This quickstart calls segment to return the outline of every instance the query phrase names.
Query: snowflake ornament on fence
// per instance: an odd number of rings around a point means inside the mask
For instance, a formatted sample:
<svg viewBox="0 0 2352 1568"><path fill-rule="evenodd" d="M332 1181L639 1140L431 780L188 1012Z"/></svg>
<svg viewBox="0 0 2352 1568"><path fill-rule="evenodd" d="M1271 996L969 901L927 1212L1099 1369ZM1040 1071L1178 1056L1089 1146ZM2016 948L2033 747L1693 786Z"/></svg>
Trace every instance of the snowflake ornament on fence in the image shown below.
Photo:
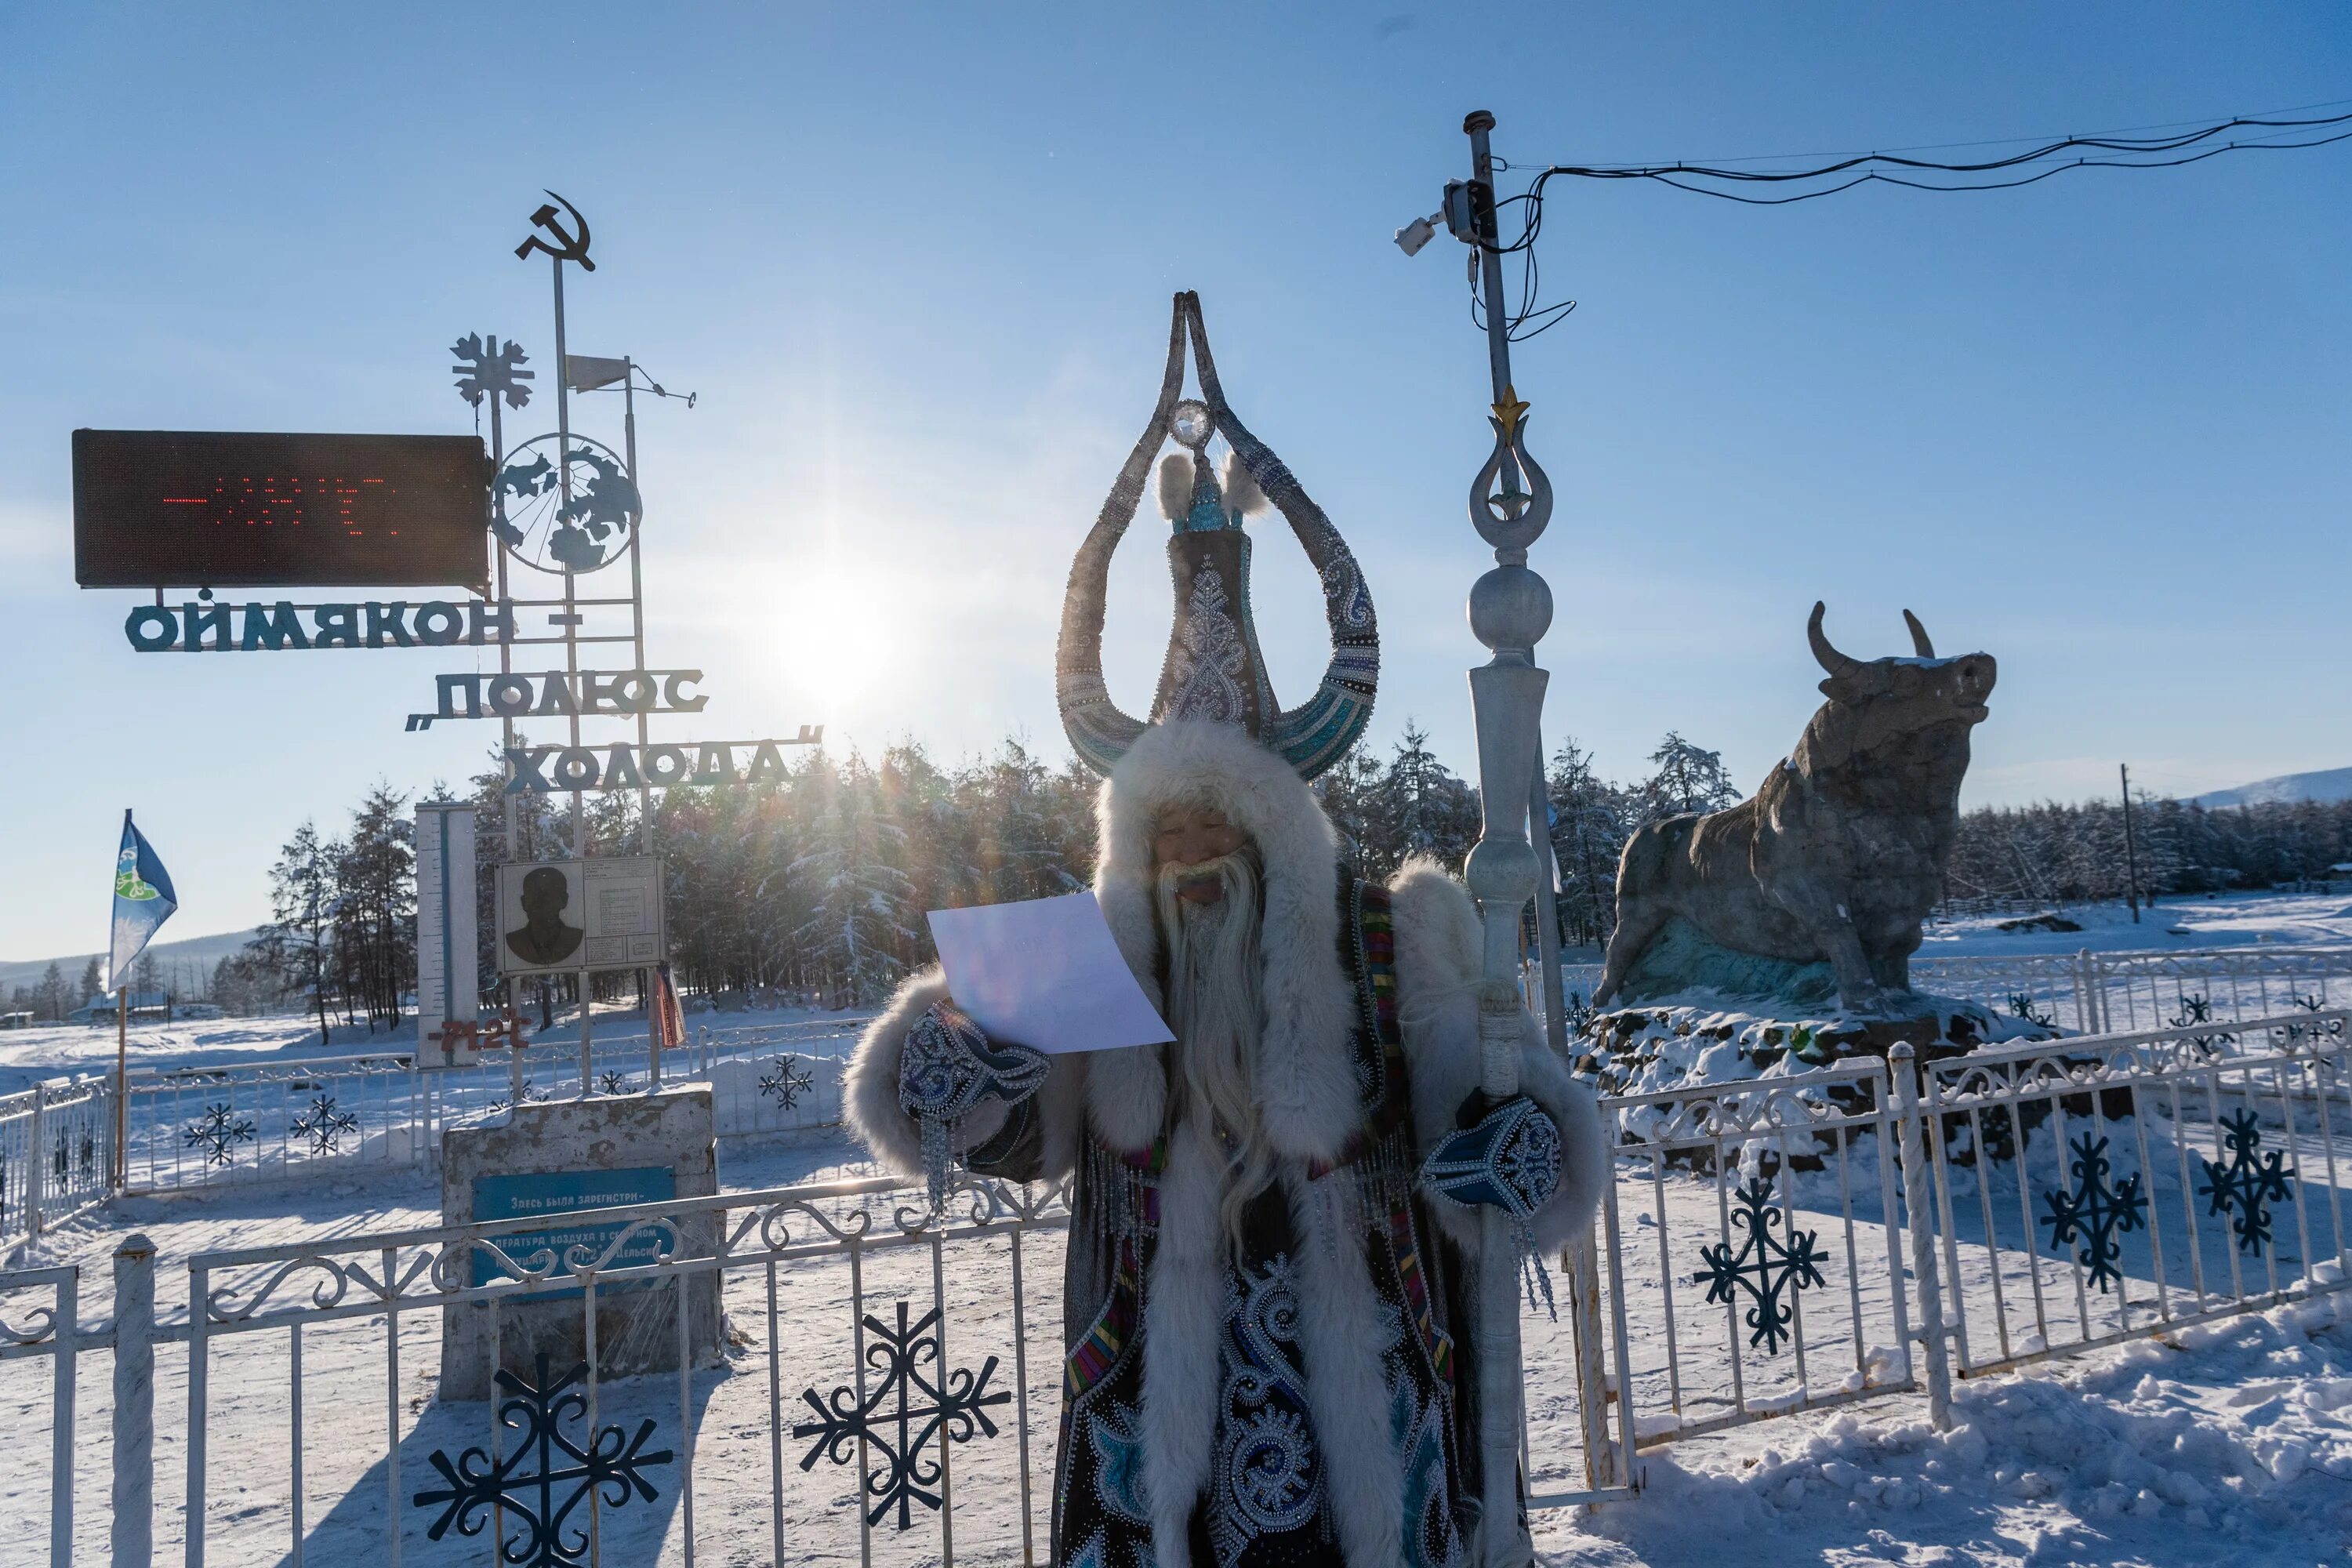
<svg viewBox="0 0 2352 1568"><path fill-rule="evenodd" d="M615 1069L607 1069L598 1078L597 1086L600 1092L609 1096L620 1096L629 1092L629 1081L624 1074Z"/></svg>
<svg viewBox="0 0 2352 1568"><path fill-rule="evenodd" d="M1755 1302L1745 1313L1751 1348L1760 1344L1768 1354L1775 1354L1790 1333L1795 1297L1805 1289L1825 1283L1819 1267L1830 1258L1817 1244L1818 1232L1789 1227L1785 1242L1773 1230L1786 1222L1786 1215L1769 1207L1773 1186L1770 1178L1755 1177L1736 1191L1730 1224L1746 1235L1736 1254L1730 1241L1699 1249L1707 1269L1693 1282L1708 1285L1707 1304L1733 1305L1743 1289ZM1791 1300L1780 1300L1784 1289Z"/></svg>
<svg viewBox="0 0 2352 1568"><path fill-rule="evenodd" d="M521 1080L519 1094L496 1099L489 1102L489 1109L494 1111L509 1112L520 1103L544 1102L550 1099L549 1093L535 1087L528 1077Z"/></svg>
<svg viewBox="0 0 2352 1568"><path fill-rule="evenodd" d="M290 1122L289 1131L309 1140L313 1155L335 1153L338 1140L343 1133L357 1132L359 1124L356 1118L339 1110L337 1100L321 1092L315 1097L309 1109Z"/></svg>
<svg viewBox="0 0 2352 1568"><path fill-rule="evenodd" d="M2106 1179L2112 1165L2105 1152L2109 1140L2084 1134L2070 1142L2075 1157L2071 1165L2076 1184L2073 1191L2050 1191L2043 1195L2050 1212L2042 1222L2052 1227L2051 1244L2057 1248L2080 1239L2077 1260L2090 1269L2090 1279L2103 1295L2123 1278L2114 1267L2122 1250L2114 1237L2140 1228L2146 1222L2147 1200L2137 1173L2110 1187Z"/></svg>
<svg viewBox="0 0 2352 1568"><path fill-rule="evenodd" d="M797 1109L800 1095L813 1087L812 1075L797 1069L797 1058L787 1055L773 1059L772 1070L760 1078L758 1089L762 1095L775 1099L783 1110Z"/></svg>
<svg viewBox="0 0 2352 1568"><path fill-rule="evenodd" d="M2290 1177L2283 1170L2283 1152L2274 1150L2257 1159L2262 1132L2253 1111L2242 1110L2222 1117L2223 1142L2231 1156L2227 1163L2200 1159L2207 1181L2198 1190L2210 1200L2210 1215L2235 1213L2231 1223L2240 1249L2259 1257L2272 1239L2272 1218L2266 1204L2285 1201L2292 1195Z"/></svg>
<svg viewBox="0 0 2352 1568"><path fill-rule="evenodd" d="M907 1302L898 1301L896 1329L869 1314L862 1320L870 1335L865 1359L885 1371L861 1405L853 1384L838 1388L823 1399L812 1386L803 1395L819 1419L793 1426L793 1436L815 1438L799 1467L808 1472L822 1456L839 1466L856 1460L860 1437L886 1463L865 1481L866 1494L876 1501L866 1516L868 1526L877 1524L896 1506L898 1531L912 1528L910 1504L919 1502L934 1512L942 1507L946 1446L999 1433L987 1409L1011 1402L1009 1391L985 1392L999 1361L989 1356L976 1375L968 1369L945 1372L935 1383L919 1367L940 1361L938 1309L909 1325ZM940 1458L929 1460L924 1452L937 1436Z"/></svg>
<svg viewBox="0 0 2352 1568"><path fill-rule="evenodd" d="M185 1130L185 1142L188 1146L205 1148L209 1163L226 1165L232 1163L234 1145L253 1142L254 1123L248 1119L238 1118L228 1103L207 1105L202 1117Z"/></svg>
<svg viewBox="0 0 2352 1568"><path fill-rule="evenodd" d="M86 1125L81 1135L79 1150L79 1161L81 1175L85 1181L92 1179L95 1172L96 1153L96 1140L95 1131Z"/></svg>
<svg viewBox="0 0 2352 1568"><path fill-rule="evenodd" d="M2306 1038L2315 1044L2323 1040L2341 1037L2344 1032L2344 1021L2338 1018L2307 1024L2288 1023L2282 1030L2273 1030L2274 1037L2283 1037L2283 1043L2290 1046ZM2296 1007L2307 1013L2319 1013L2326 1005L2323 996L2297 994L2291 998Z"/></svg>
<svg viewBox="0 0 2352 1568"><path fill-rule="evenodd" d="M583 1501L609 1510L636 1499L651 1504L658 1496L644 1469L674 1462L672 1450L644 1451L657 1424L646 1417L631 1438L617 1424L590 1431L584 1448L560 1427L586 1415L588 1399L573 1387L587 1376L583 1362L551 1383L547 1355L538 1355L536 1384L499 1368L495 1382L512 1395L499 1407L499 1425L522 1436L497 1459L479 1447L468 1447L453 1462L442 1449L430 1453L428 1461L447 1484L415 1494L415 1507L442 1506L441 1515L427 1528L427 1540L438 1542L455 1523L460 1536L475 1536L496 1516L500 1529L512 1528L497 1544L497 1561L512 1568L560 1568L590 1561L591 1533L585 1517L569 1524Z"/></svg>
<svg viewBox="0 0 2352 1568"><path fill-rule="evenodd" d="M2211 1022L2211 1002L2203 994L2179 994L2179 1012L2168 1021L2175 1029L2187 1030ZM2190 1036L2190 1043L2201 1053L2210 1054L2214 1047L2233 1043L2236 1037L2227 1031Z"/></svg>
<svg viewBox="0 0 2352 1568"><path fill-rule="evenodd" d="M2009 999L2011 1012L2014 1016L2042 1027L2054 1027L2055 1013L2044 1014L2037 1011L2032 998L2028 993L2011 994Z"/></svg>

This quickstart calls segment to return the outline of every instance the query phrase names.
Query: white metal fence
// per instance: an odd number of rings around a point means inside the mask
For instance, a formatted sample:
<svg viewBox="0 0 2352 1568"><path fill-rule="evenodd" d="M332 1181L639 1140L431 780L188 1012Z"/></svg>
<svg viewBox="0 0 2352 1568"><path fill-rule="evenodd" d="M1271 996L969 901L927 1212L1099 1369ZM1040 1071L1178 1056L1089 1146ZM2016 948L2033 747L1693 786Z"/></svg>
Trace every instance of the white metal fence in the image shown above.
<svg viewBox="0 0 2352 1568"><path fill-rule="evenodd" d="M2352 946L2304 945L2138 952L2077 952L1998 958L1914 958L1910 975L1915 987L1976 1002L1998 1013L2031 1015L2090 1035L2187 1027L2207 1021L2263 1017L2301 1007L2339 1005L2352 999Z"/></svg>
<svg viewBox="0 0 2352 1568"><path fill-rule="evenodd" d="M879 1178L568 1215L593 1240L555 1252L530 1219L323 1239L190 1258L186 1320L156 1321L153 1261L117 1263L115 1322L78 1325L71 1268L0 1276L0 1395L52 1412L47 1518L0 1518L11 1539L105 1532L140 1563L157 1482L152 1407L156 1346L185 1391L185 1434L159 1546L191 1562L491 1561L494 1542L554 1527L590 1561L866 1560L902 1531L946 1562L976 1542L1035 1562L1045 1541L1063 1343L1059 1261L1067 1210L1058 1194L971 1182L934 1217L906 1184ZM1942 1420L1953 1379L2344 1287L2342 1122L2352 1117L2352 1012L2301 1010L2233 1024L2226 1047L2201 1028L2053 1041L1916 1064L1909 1049L1782 1078L1608 1100L1619 1162L1589 1247L1564 1261L1559 1319L1525 1318L1526 1473L1537 1510L1631 1496L1641 1447L1909 1388ZM578 1317L582 1372L551 1404L535 1367L497 1404L447 1395L434 1374L451 1313L488 1313L485 1374L503 1321L546 1303ZM633 1309L708 1289L726 1316L719 1353L648 1375L614 1375L608 1355ZM110 1509L74 1498L74 1359L114 1354ZM540 1436L601 1475L556 1526L536 1485ZM662 1329L690 1342L687 1314L671 1311Z"/></svg>
<svg viewBox="0 0 2352 1568"><path fill-rule="evenodd" d="M57 1078L0 1099L0 1244L13 1237L36 1236L110 1196L114 1132L112 1087L104 1078L87 1076L77 1079Z"/></svg>
<svg viewBox="0 0 2352 1568"><path fill-rule="evenodd" d="M320 1175L356 1178L372 1166L430 1165L437 1157L440 1131L453 1121L501 1110L520 1095L533 1101L580 1094L583 1070L577 1045L533 1043L514 1061L511 1052L488 1053L471 1068L418 1070L405 1053L133 1071L130 1077L127 1185L133 1193ZM866 1019L861 1016L776 1025L703 1028L661 1062L664 1082L709 1081L719 1135L736 1137L833 1124L840 1119L840 1065ZM593 1036L587 1083L593 1094L627 1094L647 1088L654 1071L644 1035ZM93 1079L98 1093L110 1094L110 1083Z"/></svg>
<svg viewBox="0 0 2352 1568"><path fill-rule="evenodd" d="M2231 1049L2180 1031L2050 1043L1940 1060L1923 1072L1923 1111L1936 1186L1932 1219L1953 1299L1951 1320L1962 1373L1974 1373L2342 1287L2347 1258L2340 1178L2352 1179L2352 1148L2338 1145L2351 1127L2346 1011L2302 1012L2236 1025Z"/></svg>

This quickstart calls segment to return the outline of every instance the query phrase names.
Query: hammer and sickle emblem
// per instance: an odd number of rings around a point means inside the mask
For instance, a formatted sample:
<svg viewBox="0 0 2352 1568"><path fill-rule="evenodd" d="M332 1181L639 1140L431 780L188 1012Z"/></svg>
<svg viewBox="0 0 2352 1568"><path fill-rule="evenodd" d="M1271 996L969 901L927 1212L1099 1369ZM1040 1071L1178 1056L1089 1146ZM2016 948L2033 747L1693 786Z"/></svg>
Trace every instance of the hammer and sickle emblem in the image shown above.
<svg viewBox="0 0 2352 1568"><path fill-rule="evenodd" d="M516 248L517 258L527 258L534 250L549 254L559 261L576 262L584 271L593 271L594 264L587 253L592 235L586 220L569 201L551 190L546 191L571 216L577 227L576 237L558 221L558 207L554 205L542 205L531 216L532 225L554 238L553 245L534 233Z"/></svg>

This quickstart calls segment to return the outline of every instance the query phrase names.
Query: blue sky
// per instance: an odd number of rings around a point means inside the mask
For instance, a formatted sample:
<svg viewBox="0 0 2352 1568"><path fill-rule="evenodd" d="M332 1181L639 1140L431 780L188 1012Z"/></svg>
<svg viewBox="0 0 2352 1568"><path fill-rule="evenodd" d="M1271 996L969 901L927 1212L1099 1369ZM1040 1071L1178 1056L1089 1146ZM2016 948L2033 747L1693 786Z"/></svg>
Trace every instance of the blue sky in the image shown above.
<svg viewBox="0 0 2352 1568"><path fill-rule="evenodd" d="M1230 396L1355 542L1388 639L1377 742L1415 715L1458 768L1471 762L1463 596L1486 561L1462 510L1486 444L1484 344L1465 321L1461 247L1443 239L1408 261L1388 241L1467 161L1461 115L1488 107L1516 163L1807 153L2144 125L2352 98L2352 24L2336 6L16 6L0 23L0 658L13 709L0 789L0 957L95 947L120 810L131 804L178 880L183 936L261 919L268 859L304 815L334 819L377 777L408 789L473 772L494 738L487 724L404 733L446 652L134 655L120 630L132 596L71 585L68 434L75 426L465 432L446 346L466 331L509 333L551 366L546 268L511 256L546 185L589 214L599 269L571 287L573 352L635 356L701 403L640 412L652 663L705 668L710 708L673 736L788 732L806 721L868 749L909 733L951 757L1017 731L1058 755L1050 647L1067 561L1150 405L1171 290L1200 289ZM1547 735L1576 734L1625 778L1669 728L1718 749L1744 783L1780 757L1817 700L1801 628L1817 595L1849 652L1902 652L1907 604L1949 651L1987 648L2002 662L1967 798L1993 804L2099 792L2125 760L2150 788L2185 792L2348 761L2342 652L2350 144L2147 174L2083 172L2009 194L1934 197L1883 189L1769 211L1635 184L1554 186L1544 277L1580 309L1517 355L1517 382L1561 504L1534 558L1557 595ZM1169 613L1157 524L1143 522L1116 564L1108 670L1128 707L1146 707ZM1322 665L1314 584L1280 530L1261 549L1257 604L1277 690L1295 702ZM610 400L586 399L581 426L618 438ZM509 429L552 427L544 398Z"/></svg>

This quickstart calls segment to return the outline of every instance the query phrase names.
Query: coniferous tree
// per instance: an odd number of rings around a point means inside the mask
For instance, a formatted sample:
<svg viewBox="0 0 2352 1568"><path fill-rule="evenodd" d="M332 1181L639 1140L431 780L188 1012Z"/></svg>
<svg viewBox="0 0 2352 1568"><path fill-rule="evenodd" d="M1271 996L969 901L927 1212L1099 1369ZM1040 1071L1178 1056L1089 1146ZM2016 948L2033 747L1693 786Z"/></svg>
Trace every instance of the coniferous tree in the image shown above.
<svg viewBox="0 0 2352 1568"><path fill-rule="evenodd" d="M1737 803L1744 796L1730 779L1718 752L1706 750L1670 731L1649 758L1654 770L1641 790L1644 822L1678 815L1718 811Z"/></svg>
<svg viewBox="0 0 2352 1568"><path fill-rule="evenodd" d="M1564 738L1553 757L1548 783L1552 810L1551 837L1561 880L1559 916L1562 942L1569 946L1604 942L1615 925L1615 878L1619 858L1638 808L1622 790L1600 778L1588 753L1571 737Z"/></svg>
<svg viewBox="0 0 2352 1568"><path fill-rule="evenodd" d="M305 820L288 841L269 874L273 921L260 928L247 951L280 978L284 988L308 992L320 1026L322 1046L331 1040L328 1010L335 962L333 935L337 918L336 867L340 847L320 838L313 822Z"/></svg>
<svg viewBox="0 0 2352 1568"><path fill-rule="evenodd" d="M52 961L47 965L41 978L34 989L33 1009L43 1021L61 1021L68 1008L67 984L58 963Z"/></svg>
<svg viewBox="0 0 2352 1568"><path fill-rule="evenodd" d="M914 934L904 921L911 881L896 862L903 849L903 834L884 815L875 777L853 753L848 763L820 782L824 798L817 804L807 849L792 863L793 874L807 880L810 913L793 935L818 969L826 988L861 1005L881 1002L905 969L903 955Z"/></svg>

